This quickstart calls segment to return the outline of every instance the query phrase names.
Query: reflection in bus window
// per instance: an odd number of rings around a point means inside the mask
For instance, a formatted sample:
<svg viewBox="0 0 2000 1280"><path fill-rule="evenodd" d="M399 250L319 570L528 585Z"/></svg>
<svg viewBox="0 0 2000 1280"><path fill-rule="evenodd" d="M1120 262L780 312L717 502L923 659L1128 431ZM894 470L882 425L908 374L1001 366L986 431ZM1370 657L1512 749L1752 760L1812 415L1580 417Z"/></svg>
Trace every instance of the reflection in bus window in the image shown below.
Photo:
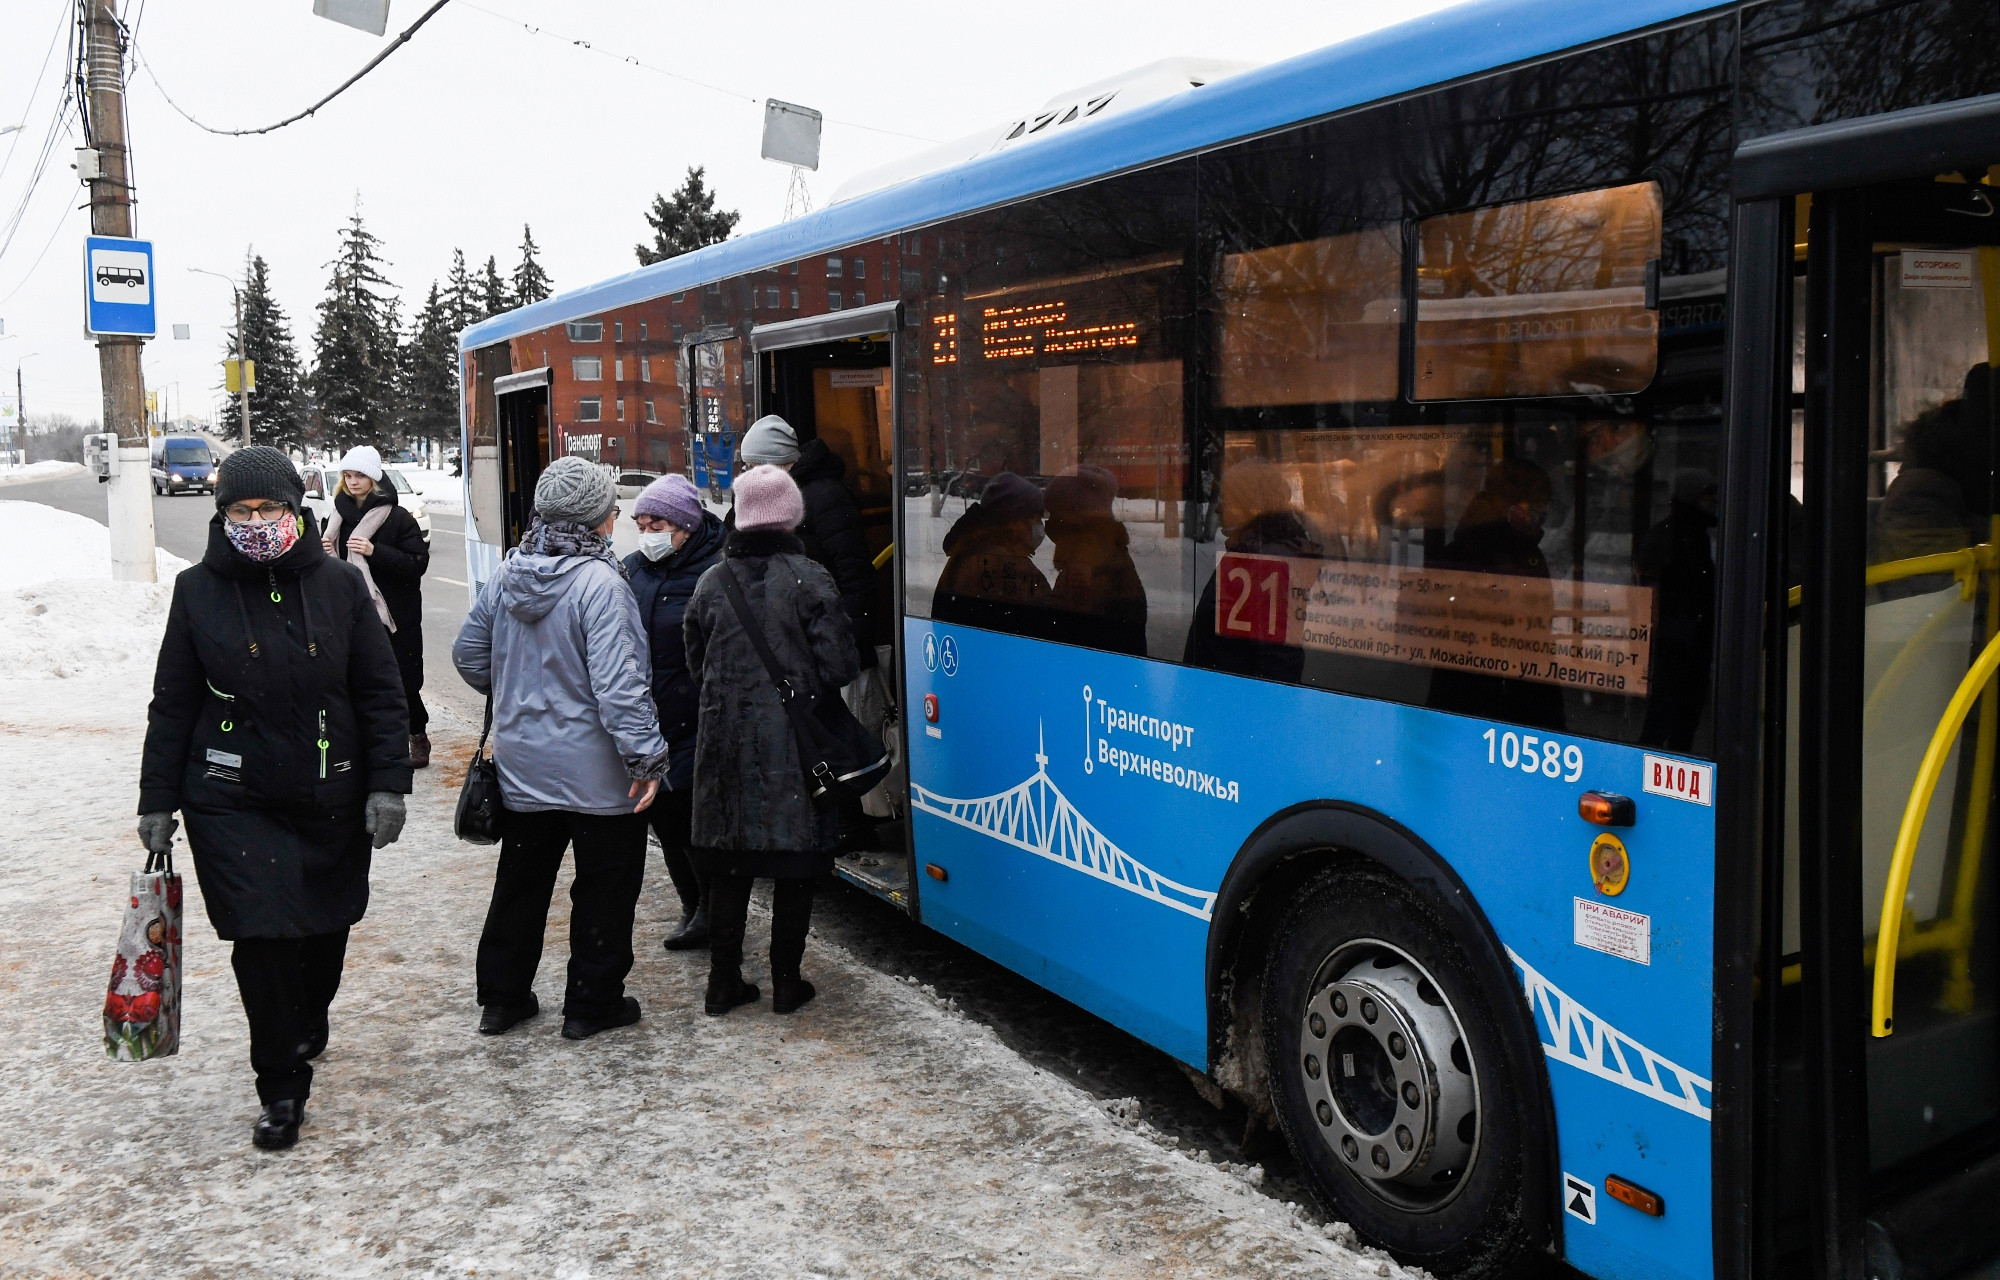
<svg viewBox="0 0 2000 1280"><path fill-rule="evenodd" d="M1218 404L1227 407L1391 400L1396 396L1402 289L1402 252L1399 228L1387 227L1223 256L1219 281L1220 338L1216 372Z"/></svg>
<svg viewBox="0 0 2000 1280"><path fill-rule="evenodd" d="M920 395L908 420L917 436L906 443L905 531L908 607L913 614L1122 653L1178 658L1185 644L1189 601L1189 545L1183 536L1187 463L1181 314L1186 307L1185 252L1144 252L1167 201L1120 202L1079 218L1061 195L998 219L978 220L938 237L947 294L927 299L917 351ZM1184 172L1138 178L1188 193ZM1107 237L1129 256L1107 257L1090 240Z"/></svg>
<svg viewBox="0 0 2000 1280"><path fill-rule="evenodd" d="M1414 398L1420 401L1638 392L1650 384L1656 371L1658 327L1656 288L1647 280L1661 254L1662 206L1659 184L1648 182L1539 200L1524 201L1427 219L1418 224Z"/></svg>
<svg viewBox="0 0 2000 1280"><path fill-rule="evenodd" d="M1260 430L1224 432L1219 509L1223 546L1201 595L1184 654L1193 665L1384 696L1492 719L1690 749L1707 703L1714 602L1715 432L1711 424L1663 427L1592 405L1596 418L1550 410L1495 420L1315 431Z"/></svg>

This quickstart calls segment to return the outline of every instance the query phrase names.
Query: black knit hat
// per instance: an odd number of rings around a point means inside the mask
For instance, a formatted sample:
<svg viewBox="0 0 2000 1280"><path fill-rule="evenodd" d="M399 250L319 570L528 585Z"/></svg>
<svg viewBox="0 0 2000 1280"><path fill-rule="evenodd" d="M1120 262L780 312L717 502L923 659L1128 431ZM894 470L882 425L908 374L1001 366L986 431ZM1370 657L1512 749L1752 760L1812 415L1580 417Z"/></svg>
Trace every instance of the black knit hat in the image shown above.
<svg viewBox="0 0 2000 1280"><path fill-rule="evenodd" d="M214 497L219 509L241 501L259 499L287 502L296 512L304 508L304 490L298 470L283 452L269 446L251 446L237 449L221 461Z"/></svg>

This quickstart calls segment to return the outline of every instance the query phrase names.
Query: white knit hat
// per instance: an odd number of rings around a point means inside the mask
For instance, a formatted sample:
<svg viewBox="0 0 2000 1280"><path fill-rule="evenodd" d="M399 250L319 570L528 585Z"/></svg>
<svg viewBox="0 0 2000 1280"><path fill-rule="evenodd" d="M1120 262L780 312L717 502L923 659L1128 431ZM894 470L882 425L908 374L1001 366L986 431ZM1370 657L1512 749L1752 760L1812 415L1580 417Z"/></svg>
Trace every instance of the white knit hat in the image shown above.
<svg viewBox="0 0 2000 1280"><path fill-rule="evenodd" d="M373 480L379 482L383 476L383 463L379 452L374 446L360 445L352 448L341 458L337 470L344 472L352 471L367 475Z"/></svg>

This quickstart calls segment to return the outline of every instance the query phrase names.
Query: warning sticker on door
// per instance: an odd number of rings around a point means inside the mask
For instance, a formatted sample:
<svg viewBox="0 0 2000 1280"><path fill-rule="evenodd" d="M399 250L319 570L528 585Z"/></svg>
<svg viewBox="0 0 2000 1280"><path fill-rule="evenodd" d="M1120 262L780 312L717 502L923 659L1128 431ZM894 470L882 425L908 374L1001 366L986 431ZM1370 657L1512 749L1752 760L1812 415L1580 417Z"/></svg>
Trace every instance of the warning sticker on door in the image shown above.
<svg viewBox="0 0 2000 1280"><path fill-rule="evenodd" d="M1645 965L1650 965L1650 916L1614 907L1592 900L1578 897L1574 900L1574 944Z"/></svg>
<svg viewBox="0 0 2000 1280"><path fill-rule="evenodd" d="M1566 1173L1563 1176L1564 1187L1563 1194L1565 1212L1592 1226L1597 1222L1595 1204L1596 1188L1591 1182Z"/></svg>

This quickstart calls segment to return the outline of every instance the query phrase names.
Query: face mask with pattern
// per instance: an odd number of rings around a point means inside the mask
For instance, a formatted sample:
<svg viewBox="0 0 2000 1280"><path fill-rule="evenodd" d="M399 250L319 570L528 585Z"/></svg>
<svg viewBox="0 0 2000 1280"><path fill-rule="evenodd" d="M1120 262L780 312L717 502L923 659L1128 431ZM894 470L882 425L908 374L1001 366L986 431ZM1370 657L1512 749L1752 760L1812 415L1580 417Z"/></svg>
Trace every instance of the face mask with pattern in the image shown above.
<svg viewBox="0 0 2000 1280"><path fill-rule="evenodd" d="M242 522L230 521L225 515L224 526L227 537L234 548L248 558L259 563L269 562L281 556L293 546L299 537L300 520L297 516L272 522L257 520Z"/></svg>

